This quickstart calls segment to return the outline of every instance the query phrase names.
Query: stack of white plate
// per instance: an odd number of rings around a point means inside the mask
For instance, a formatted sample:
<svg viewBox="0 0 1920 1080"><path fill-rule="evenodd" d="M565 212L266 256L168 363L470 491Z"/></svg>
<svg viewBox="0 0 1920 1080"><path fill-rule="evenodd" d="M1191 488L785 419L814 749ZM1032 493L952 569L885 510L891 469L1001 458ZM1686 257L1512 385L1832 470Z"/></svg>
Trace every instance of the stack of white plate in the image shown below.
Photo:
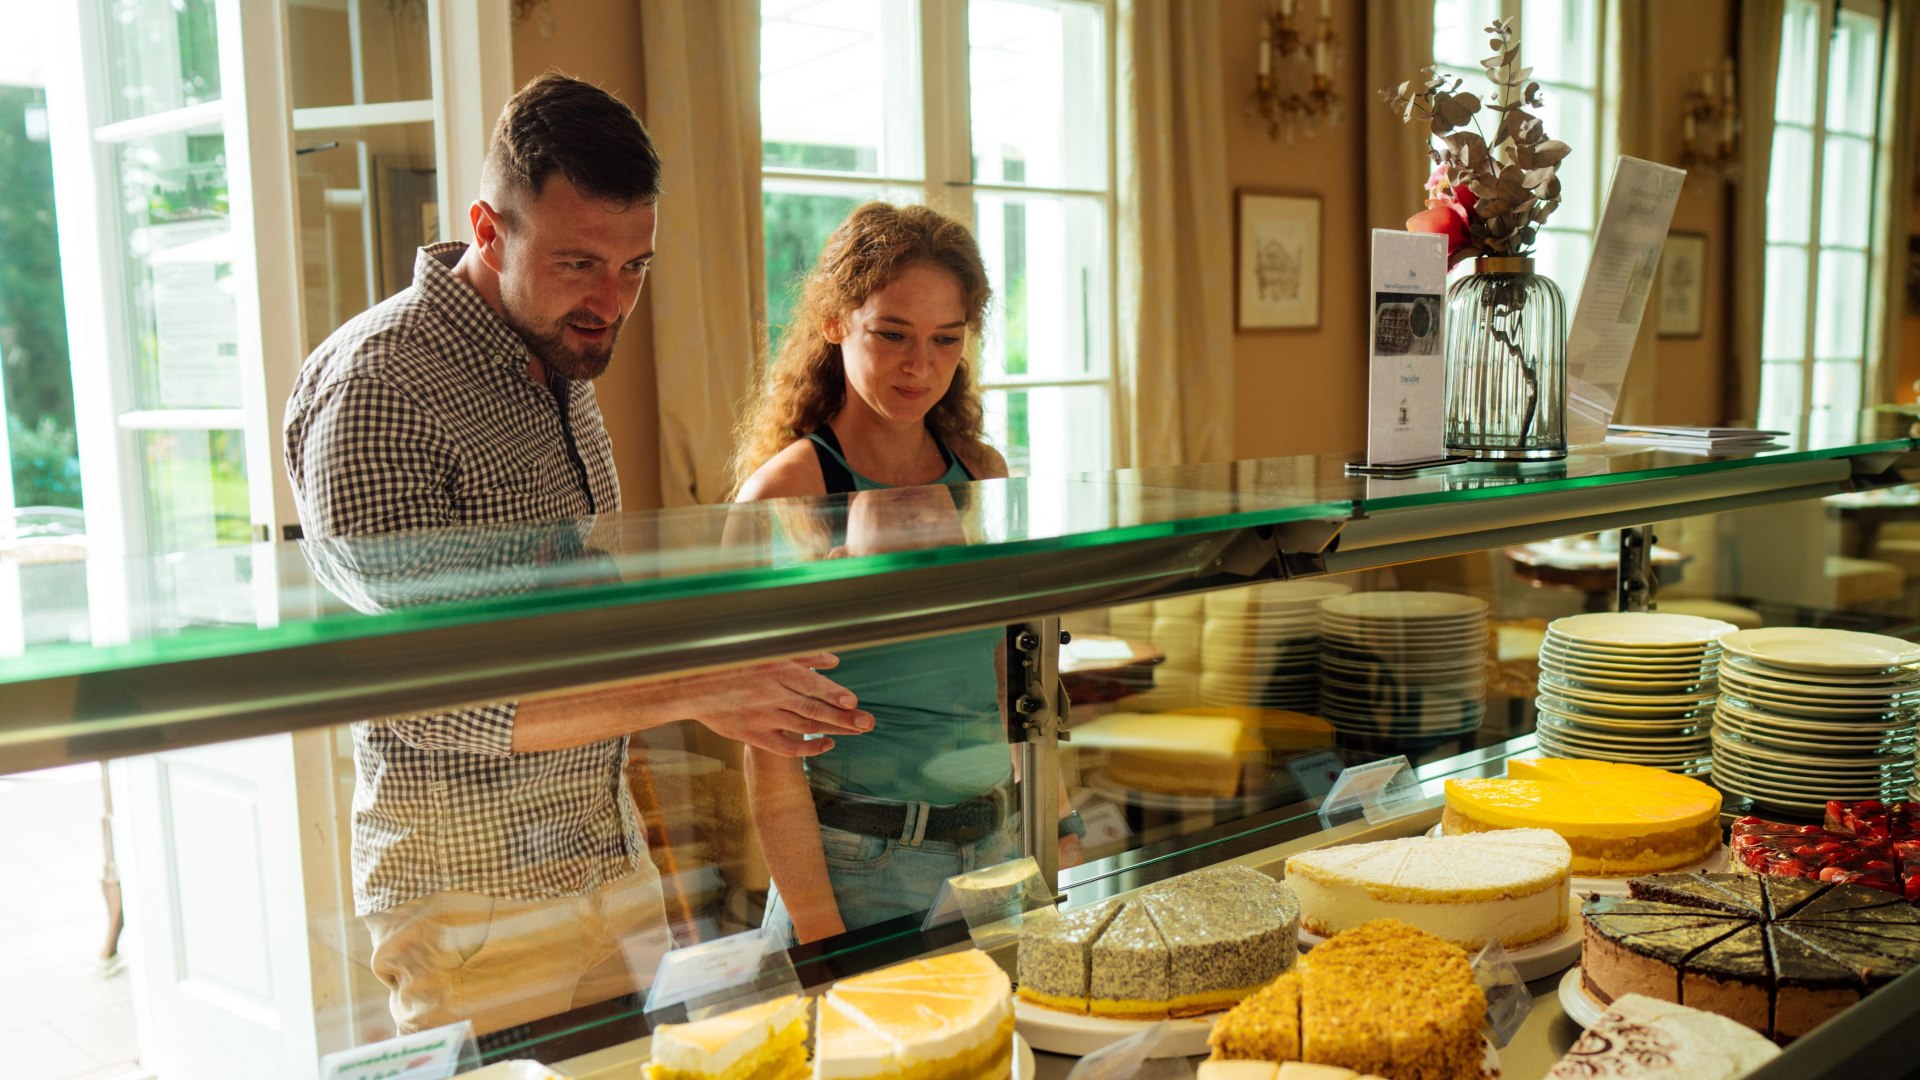
<svg viewBox="0 0 1920 1080"><path fill-rule="evenodd" d="M1550 624L1540 651L1535 741L1543 752L1562 757L1585 758L1656 767L1692 775L1705 775L1711 764L1711 729L1721 654L1720 640L1737 629L1731 623L1694 616L1653 612L1603 612L1560 618Z"/></svg>
<svg viewBox="0 0 1920 1080"><path fill-rule="evenodd" d="M1322 715L1341 733L1372 736L1453 736L1477 730L1484 715L1488 644L1487 603L1479 598L1446 593L1416 592L1369 592L1329 598L1320 602L1320 698Z"/></svg>
<svg viewBox="0 0 1920 1080"><path fill-rule="evenodd" d="M1201 633L1201 671L1198 700L1202 705L1249 706L1311 712L1317 707L1319 690L1317 659L1320 648L1318 603L1324 599L1351 593L1350 586L1338 582L1286 581L1208 594L1205 598L1205 619Z"/></svg>
<svg viewBox="0 0 1920 1080"><path fill-rule="evenodd" d="M1202 597L1188 596L1114 607L1108 614L1108 632L1127 641L1148 644L1159 650L1163 660L1152 668L1152 688L1133 699L1128 708L1138 711L1158 711L1188 707L1194 703L1199 684L1201 633L1203 624Z"/></svg>
<svg viewBox="0 0 1920 1080"><path fill-rule="evenodd" d="M1816 814L1829 799L1900 798L1914 780L1916 720L1920 720L1920 646L1893 637L1827 629L1782 627L1743 631L1726 636L1713 741L1715 782L1724 790L1773 807Z"/></svg>

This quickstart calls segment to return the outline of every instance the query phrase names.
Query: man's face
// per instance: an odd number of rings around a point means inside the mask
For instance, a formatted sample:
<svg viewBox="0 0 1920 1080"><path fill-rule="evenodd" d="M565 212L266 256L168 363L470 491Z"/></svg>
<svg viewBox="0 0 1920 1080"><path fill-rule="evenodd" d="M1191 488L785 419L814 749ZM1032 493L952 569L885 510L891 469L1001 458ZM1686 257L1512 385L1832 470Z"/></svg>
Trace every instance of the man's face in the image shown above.
<svg viewBox="0 0 1920 1080"><path fill-rule="evenodd" d="M656 207L636 203L628 206L584 196L562 176L550 177L538 198L518 200L499 227L502 235L498 272L504 318L548 369L571 380L594 380L607 369L619 329L637 301L654 252Z"/></svg>

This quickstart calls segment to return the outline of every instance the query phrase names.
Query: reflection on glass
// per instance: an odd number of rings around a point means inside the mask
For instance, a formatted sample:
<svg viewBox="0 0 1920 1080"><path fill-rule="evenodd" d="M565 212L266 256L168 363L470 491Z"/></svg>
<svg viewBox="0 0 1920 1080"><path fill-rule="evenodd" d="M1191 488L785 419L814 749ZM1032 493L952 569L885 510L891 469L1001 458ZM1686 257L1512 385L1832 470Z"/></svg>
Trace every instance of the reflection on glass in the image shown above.
<svg viewBox="0 0 1920 1080"><path fill-rule="evenodd" d="M1806 243L1810 237L1812 210L1812 171L1814 163L1814 144L1811 132L1790 128L1778 128L1774 135L1767 200L1767 237L1771 243Z"/></svg>
<svg viewBox="0 0 1920 1080"><path fill-rule="evenodd" d="M918 5L875 0L772 0L762 6L761 87L763 162L766 167L912 179L923 174L919 56Z"/></svg>
<svg viewBox="0 0 1920 1080"><path fill-rule="evenodd" d="M1015 475L1058 476L1107 469L1110 440L1110 400L1105 386L1067 386L991 391L986 394L986 429L988 441L1002 451ZM1064 422L1035 424L1039 418L1064 418Z"/></svg>
<svg viewBox="0 0 1920 1080"><path fill-rule="evenodd" d="M302 144L312 149L295 157L298 209L303 260L304 331L308 349L314 348L343 322L410 284L416 248L438 240L439 215L430 123L327 130L302 135Z"/></svg>
<svg viewBox="0 0 1920 1080"><path fill-rule="evenodd" d="M136 365L136 401L141 408L238 407L240 403L238 332L224 137L217 133L186 133L133 141L115 146L123 204L126 240L130 351Z"/></svg>
<svg viewBox="0 0 1920 1080"><path fill-rule="evenodd" d="M1864 249L1868 246L1872 209L1873 145L1870 139L1834 135L1827 138L1822 180L1821 239L1822 246L1841 246Z"/></svg>
<svg viewBox="0 0 1920 1080"><path fill-rule="evenodd" d="M997 302L989 309L982 353L984 377L989 383L1010 376L1049 377L1103 375L1109 353L1105 211L1100 202L1091 198L981 194L975 200L975 231Z"/></svg>
<svg viewBox="0 0 1920 1080"><path fill-rule="evenodd" d="M1763 362L1761 369L1761 427L1792 431L1800 426L1803 369L1797 359L1783 362Z"/></svg>
<svg viewBox="0 0 1920 1080"><path fill-rule="evenodd" d="M1104 71L1105 43L1100 6L1069 1L1039 4L1001 0L973 0L969 7L970 85L974 179L987 183L1023 183L1047 187L1097 187L1103 184L1106 164Z"/></svg>
<svg viewBox="0 0 1920 1080"><path fill-rule="evenodd" d="M1863 390L1863 364L1858 361L1829 361L1823 360L1814 364L1813 405L1816 410L1828 410L1835 414L1837 420L1844 418L1849 425L1853 422L1851 416L1860 410Z"/></svg>
<svg viewBox="0 0 1920 1080"><path fill-rule="evenodd" d="M141 431L137 438L149 526L149 550L160 552L188 551L219 545L251 542L252 534L243 433L236 430Z"/></svg>
<svg viewBox="0 0 1920 1080"><path fill-rule="evenodd" d="M1805 355L1808 280L1807 254L1801 247L1769 246L1766 256L1765 313L1763 319L1762 356L1768 360L1797 360Z"/></svg>
<svg viewBox="0 0 1920 1080"><path fill-rule="evenodd" d="M115 90L111 110L115 120L133 119L220 99L221 91L216 0L112 0L108 11L110 81Z"/></svg>
<svg viewBox="0 0 1920 1080"><path fill-rule="evenodd" d="M406 101L424 101L432 98L428 11L426 3L396 3L391 0L348 0L326 4L296 2L287 3L288 35L299 46L290 52L290 79L295 109Z"/></svg>

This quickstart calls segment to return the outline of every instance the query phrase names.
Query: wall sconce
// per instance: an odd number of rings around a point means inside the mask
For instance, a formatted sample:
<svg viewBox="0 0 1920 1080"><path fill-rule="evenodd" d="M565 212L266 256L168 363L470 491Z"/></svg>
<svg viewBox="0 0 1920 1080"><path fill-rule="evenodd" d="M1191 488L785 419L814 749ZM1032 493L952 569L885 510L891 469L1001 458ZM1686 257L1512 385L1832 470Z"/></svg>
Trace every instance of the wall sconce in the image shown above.
<svg viewBox="0 0 1920 1080"><path fill-rule="evenodd" d="M1277 0L1264 12L1262 32L1258 44L1258 69L1256 87L1249 105L1250 112L1267 123L1270 138L1278 138L1284 128L1289 144L1294 140L1296 129L1302 127L1312 137L1320 122L1340 123L1339 99L1330 87L1331 70L1340 62L1337 39L1331 27L1330 0L1320 0L1316 30L1305 34L1295 28L1295 0ZM1305 91L1291 88L1283 92L1275 68L1291 71L1310 67L1310 80ZM1291 87L1299 86L1299 78L1283 80Z"/></svg>
<svg viewBox="0 0 1920 1080"><path fill-rule="evenodd" d="M1736 102L1734 61L1725 58L1719 71L1720 85L1716 87L1715 72L1711 69L1699 73L1696 84L1689 86L1683 100L1683 142L1681 162L1687 169L1730 176L1737 165L1739 123Z"/></svg>

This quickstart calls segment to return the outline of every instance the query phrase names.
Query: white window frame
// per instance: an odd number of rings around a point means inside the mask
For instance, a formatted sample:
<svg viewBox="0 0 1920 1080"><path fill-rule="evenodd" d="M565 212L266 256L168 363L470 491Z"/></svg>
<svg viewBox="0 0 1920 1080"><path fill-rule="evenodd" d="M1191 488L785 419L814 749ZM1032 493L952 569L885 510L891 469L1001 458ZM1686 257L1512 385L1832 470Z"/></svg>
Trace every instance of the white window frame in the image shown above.
<svg viewBox="0 0 1920 1080"><path fill-rule="evenodd" d="M1768 335L1762 334L1761 427L1783 421L1810 437L1816 382L1821 362L1818 339L1821 304L1821 254L1829 250L1861 254L1867 268L1864 286L1869 297L1885 285L1886 259L1880 224L1887 210L1883 179L1885 172L1885 55L1888 48L1886 6L1876 0L1805 0L1818 9L1814 58L1812 123L1803 124L1772 119L1775 129L1806 131L1811 148L1807 240L1778 242L1769 234L1764 249L1798 249L1805 258L1806 282L1802 345L1797 358L1768 356L1763 349ZM1871 150L1870 200L1865 246L1828 242L1824 236L1825 168L1833 42L1842 10L1876 22L1878 51L1875 77L1873 130L1864 137ZM1870 406L1869 389L1878 386L1879 353L1875 303L1863 303L1859 368L1861 409ZM1800 368L1799 410L1791 420L1767 408L1765 371L1794 363ZM1859 410L1834 418L1843 427L1838 437L1849 442L1862 436Z"/></svg>
<svg viewBox="0 0 1920 1080"><path fill-rule="evenodd" d="M1107 232L1106 352L1103 373L1080 376L1011 376L979 382L982 394L1066 387L1105 387L1108 410L1108 461L1116 465L1124 459L1123 410L1117 356L1117 203L1114 195L1118 173L1113 126L1116 115L1115 65L1116 15L1114 0L1048 0L1048 4L1075 4L1100 10L1105 39L1107 136L1104 187L1043 187L1021 183L977 182L972 173L969 13L968 0L916 0L919 32L923 176L887 175L883 164L879 174L858 176L784 167L762 166L762 192L792 190L799 184L818 192L841 192L855 198L901 191L915 191L923 201L938 202L942 210L975 231L975 194L1061 196L1098 201ZM966 198L936 198L964 192Z"/></svg>

